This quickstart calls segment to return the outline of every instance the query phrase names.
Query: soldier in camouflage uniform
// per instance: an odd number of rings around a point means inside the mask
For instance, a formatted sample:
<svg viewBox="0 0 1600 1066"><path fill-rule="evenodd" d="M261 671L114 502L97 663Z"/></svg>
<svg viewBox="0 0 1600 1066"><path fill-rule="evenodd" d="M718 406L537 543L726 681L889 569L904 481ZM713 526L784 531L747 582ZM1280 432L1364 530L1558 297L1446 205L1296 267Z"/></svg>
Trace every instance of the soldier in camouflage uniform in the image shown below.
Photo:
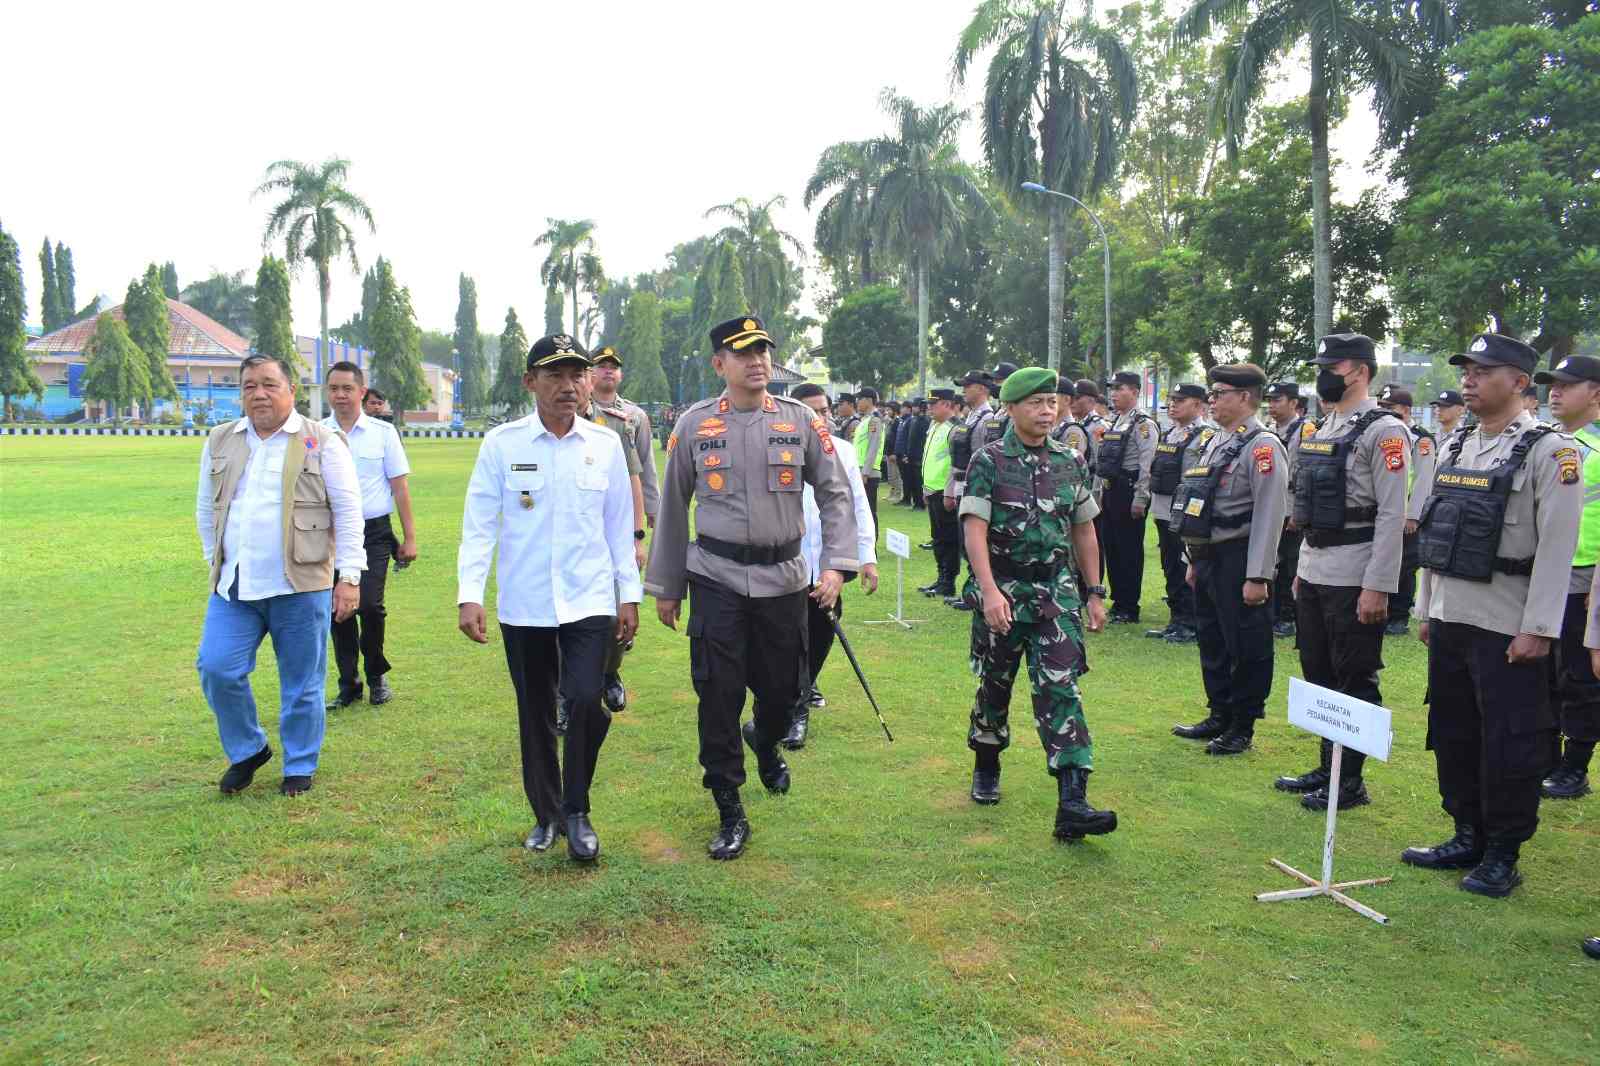
<svg viewBox="0 0 1600 1066"><path fill-rule="evenodd" d="M1058 406L1056 373L1037 367L1012 373L1000 397L1011 406L1012 421L1003 437L973 455L960 510L972 573L963 592L973 609L972 666L979 678L967 744L975 753L972 798L982 805L999 801L999 755L1009 743L1008 711L1015 675L1026 656L1036 724L1046 753L1049 772L1058 779L1059 801L1054 834L1065 841L1115 830L1115 812L1095 810L1086 799L1086 781L1092 766L1092 750L1076 680L1086 670L1082 612L1087 609L1089 630L1100 630L1105 623L1104 589L1095 584L1084 590L1089 599L1085 609L1076 589L1078 569L1097 583L1100 556L1092 525L1097 510L1086 465L1065 445L1048 437Z"/></svg>

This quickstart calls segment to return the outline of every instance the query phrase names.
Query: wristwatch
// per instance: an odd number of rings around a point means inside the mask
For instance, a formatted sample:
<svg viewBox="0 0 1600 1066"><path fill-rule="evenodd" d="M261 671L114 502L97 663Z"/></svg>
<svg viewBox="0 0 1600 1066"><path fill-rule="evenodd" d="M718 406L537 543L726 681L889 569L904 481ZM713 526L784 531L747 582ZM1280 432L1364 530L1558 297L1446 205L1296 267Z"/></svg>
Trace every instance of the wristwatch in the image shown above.
<svg viewBox="0 0 1600 1066"><path fill-rule="evenodd" d="M1085 597L1096 596L1104 600L1107 595L1107 589L1102 585L1087 586L1084 590Z"/></svg>
<svg viewBox="0 0 1600 1066"><path fill-rule="evenodd" d="M1270 580L1262 577L1251 577L1246 579L1246 583L1264 585L1272 584Z"/></svg>
<svg viewBox="0 0 1600 1066"><path fill-rule="evenodd" d="M646 537L646 531L636 529L633 533L633 538L638 541L643 541Z"/></svg>
<svg viewBox="0 0 1600 1066"><path fill-rule="evenodd" d="M341 572L338 579L342 583L355 587L359 587L361 582L360 572Z"/></svg>

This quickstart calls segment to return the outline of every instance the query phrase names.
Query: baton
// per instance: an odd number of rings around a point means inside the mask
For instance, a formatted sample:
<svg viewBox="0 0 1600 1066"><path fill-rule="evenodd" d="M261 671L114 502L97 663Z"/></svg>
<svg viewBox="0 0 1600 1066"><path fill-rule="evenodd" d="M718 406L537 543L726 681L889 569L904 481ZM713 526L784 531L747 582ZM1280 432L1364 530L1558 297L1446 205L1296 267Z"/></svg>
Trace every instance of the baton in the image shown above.
<svg viewBox="0 0 1600 1066"><path fill-rule="evenodd" d="M864 673L843 630L837 615L831 609L828 614L833 630L848 658L885 734L888 741L892 743L894 739L873 696Z"/></svg>

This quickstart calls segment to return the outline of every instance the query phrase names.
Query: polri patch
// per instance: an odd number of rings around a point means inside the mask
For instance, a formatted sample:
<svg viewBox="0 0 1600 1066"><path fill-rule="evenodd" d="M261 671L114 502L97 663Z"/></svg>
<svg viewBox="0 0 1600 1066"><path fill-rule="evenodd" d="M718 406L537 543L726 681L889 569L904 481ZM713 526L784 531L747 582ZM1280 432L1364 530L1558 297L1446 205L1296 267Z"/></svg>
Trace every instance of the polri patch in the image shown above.
<svg viewBox="0 0 1600 1066"><path fill-rule="evenodd" d="M1431 438L1427 437L1419 437L1418 446L1419 455L1423 456L1427 456L1431 454L1433 450L1433 442Z"/></svg>
<svg viewBox="0 0 1600 1066"><path fill-rule="evenodd" d="M1392 472L1402 471L1405 467L1406 442L1400 437L1389 437L1380 441L1379 445L1384 458L1386 468Z"/></svg>
<svg viewBox="0 0 1600 1066"><path fill-rule="evenodd" d="M1260 474L1270 474L1274 467L1274 457L1272 448L1270 444L1262 444L1255 447L1253 451L1253 458Z"/></svg>
<svg viewBox="0 0 1600 1066"><path fill-rule="evenodd" d="M1559 478L1560 484L1576 484L1580 478L1580 467L1578 454L1575 448L1565 447L1554 451L1553 458L1558 462Z"/></svg>

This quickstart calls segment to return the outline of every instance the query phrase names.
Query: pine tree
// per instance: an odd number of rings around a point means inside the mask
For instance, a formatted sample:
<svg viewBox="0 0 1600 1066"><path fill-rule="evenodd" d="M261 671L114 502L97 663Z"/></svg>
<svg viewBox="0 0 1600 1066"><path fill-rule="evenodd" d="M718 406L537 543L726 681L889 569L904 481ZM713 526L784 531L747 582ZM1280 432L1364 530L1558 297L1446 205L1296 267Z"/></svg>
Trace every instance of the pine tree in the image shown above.
<svg viewBox="0 0 1600 1066"><path fill-rule="evenodd" d="M72 257L71 249L58 242L56 246L55 263L56 286L58 313L61 325L67 325L78 320L77 307L75 300L75 274Z"/></svg>
<svg viewBox="0 0 1600 1066"><path fill-rule="evenodd" d="M45 386L33 368L26 351L26 310L24 278L20 262L20 249L13 237L0 228L0 396L3 400L5 417L9 420L16 418L12 399L26 394L42 400Z"/></svg>
<svg viewBox="0 0 1600 1066"><path fill-rule="evenodd" d="M285 359L293 369L296 382L307 372L306 363L298 351L292 326L290 280L286 262L267 254L262 260L256 277L254 312L254 351Z"/></svg>
<svg viewBox="0 0 1600 1066"><path fill-rule="evenodd" d="M527 406L527 393L522 383L527 354L530 344L513 308L509 308L505 320L505 327L500 337L498 368L490 397L491 404L504 407L507 417L517 417Z"/></svg>
<svg viewBox="0 0 1600 1066"><path fill-rule="evenodd" d="M161 269L160 277L164 295L172 299L179 299L181 290L175 265L173 261L167 261Z"/></svg>
<svg viewBox="0 0 1600 1066"><path fill-rule="evenodd" d="M459 302L455 320L454 347L459 355L462 378L461 394L464 411L469 412L481 409L485 401L485 366L479 341L476 287L474 281L462 273L459 278Z"/></svg>
<svg viewBox="0 0 1600 1066"><path fill-rule="evenodd" d="M115 421L120 423L122 409L136 402L149 408L153 393L148 361L143 351L134 341L123 322L110 312L99 315L95 334L84 351L87 361L81 384L83 393L87 398L111 404Z"/></svg>
<svg viewBox="0 0 1600 1066"><path fill-rule="evenodd" d="M52 332L61 326L61 316L57 275L51 243L46 236L40 255L40 263L42 279L41 304L42 324L44 333Z"/></svg>
<svg viewBox="0 0 1600 1066"><path fill-rule="evenodd" d="M621 391L625 397L636 402L667 402L670 398L669 386L661 363L662 341L662 315L659 297L649 292L637 292L628 300L623 318L624 323L618 346L625 360L626 370Z"/></svg>
<svg viewBox="0 0 1600 1066"><path fill-rule="evenodd" d="M168 367L171 333L171 328L159 270L152 262L141 279L130 282L124 305L124 315L128 335L147 358L147 377L151 395L157 398L177 398L177 390Z"/></svg>
<svg viewBox="0 0 1600 1066"><path fill-rule="evenodd" d="M547 290L545 305L544 322L544 336L551 336L565 333L564 320L564 298L562 294L557 288L552 287Z"/></svg>
<svg viewBox="0 0 1600 1066"><path fill-rule="evenodd" d="M385 262L380 265L378 280L378 299L371 327L373 346L372 377L381 387L401 422L405 410L423 408L429 400L429 392L421 364L421 332L416 323L408 289L398 286L389 263Z"/></svg>

